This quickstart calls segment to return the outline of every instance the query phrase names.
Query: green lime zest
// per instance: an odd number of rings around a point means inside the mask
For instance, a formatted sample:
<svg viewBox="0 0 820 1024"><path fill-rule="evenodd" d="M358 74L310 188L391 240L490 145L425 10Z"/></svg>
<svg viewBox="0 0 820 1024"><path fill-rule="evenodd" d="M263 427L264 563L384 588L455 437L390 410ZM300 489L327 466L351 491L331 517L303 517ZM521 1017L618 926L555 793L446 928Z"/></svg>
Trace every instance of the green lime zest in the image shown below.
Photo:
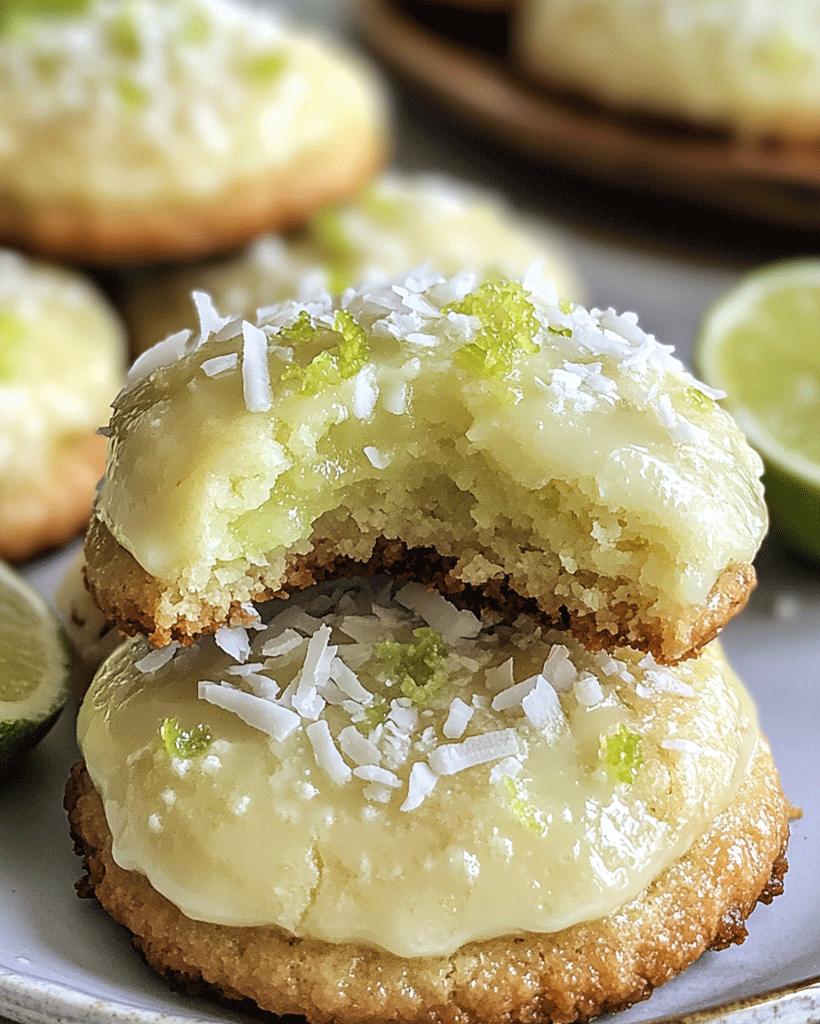
<svg viewBox="0 0 820 1024"><path fill-rule="evenodd" d="M372 703L366 707L364 714L363 722L366 732L369 732L377 726L384 722L389 711L389 704L385 697L375 697Z"/></svg>
<svg viewBox="0 0 820 1024"><path fill-rule="evenodd" d="M345 379L355 376L366 363L370 354L370 350L365 330L357 323L350 312L346 310L338 310L334 320L334 330L343 337L338 347L338 366L341 377Z"/></svg>
<svg viewBox="0 0 820 1024"><path fill-rule="evenodd" d="M280 331L280 336L291 341L303 343L311 340L316 336L317 330L310 315L307 311L303 310L299 314L295 322L288 327L284 328Z"/></svg>
<svg viewBox="0 0 820 1024"><path fill-rule="evenodd" d="M356 273L357 261L356 249L345 228L340 210L328 208L316 213L310 224L310 231L318 243L328 274L328 290L333 294L340 294L352 283Z"/></svg>
<svg viewBox="0 0 820 1024"><path fill-rule="evenodd" d="M249 59L245 65L245 72L252 79L261 84L269 84L276 80L282 73L287 63L287 58L283 52L269 52L257 55Z"/></svg>
<svg viewBox="0 0 820 1024"><path fill-rule="evenodd" d="M211 25L206 15L201 11L195 11L189 17L182 31L182 37L183 41L194 45L200 45L206 42L210 35L211 31Z"/></svg>
<svg viewBox="0 0 820 1024"><path fill-rule="evenodd" d="M13 376L18 365L22 346L27 333L26 325L19 317L7 311L0 310L0 379L7 379Z"/></svg>
<svg viewBox="0 0 820 1024"><path fill-rule="evenodd" d="M283 380L297 381L301 392L315 395L326 388L338 386L342 381L355 376L368 360L370 351L366 333L347 310L339 310L336 314L332 330L342 337L339 344L319 352L305 367L292 361L281 375ZM315 337L317 330L307 313L303 311L293 326L280 332L281 336L301 342L307 341Z"/></svg>
<svg viewBox="0 0 820 1024"><path fill-rule="evenodd" d="M524 828L541 836L547 835L548 827L543 814L534 804L527 791L526 787L518 780L510 776L504 776L501 781L507 797L507 804L511 813Z"/></svg>
<svg viewBox="0 0 820 1024"><path fill-rule="evenodd" d="M711 412L715 406L714 400L696 387L690 385L685 392L685 397L687 404L693 407L700 412L707 413Z"/></svg>
<svg viewBox="0 0 820 1024"><path fill-rule="evenodd" d="M110 45L115 52L126 59L133 60L138 59L142 51L141 42L137 26L133 18L129 16L127 12L122 12L110 25L108 36Z"/></svg>
<svg viewBox="0 0 820 1024"><path fill-rule="evenodd" d="M558 307L561 313L568 316L575 309L575 305L569 300L565 298L560 298L558 302Z"/></svg>
<svg viewBox="0 0 820 1024"><path fill-rule="evenodd" d="M522 352L531 353L539 350L534 338L538 328L534 305L527 299L527 293L520 283L507 280L486 282L463 299L443 307L442 313L454 312L477 317L482 325L476 340L463 346L458 352L457 357L463 366L487 378L506 376L512 370L517 355Z"/></svg>
<svg viewBox="0 0 820 1024"><path fill-rule="evenodd" d="M207 726L200 724L189 730L182 729L177 718L165 718L161 725L159 732L169 757L188 759L203 753L210 745L212 741L212 734Z"/></svg>
<svg viewBox="0 0 820 1024"><path fill-rule="evenodd" d="M399 199L389 197L382 194L377 187L371 186L363 191L359 199L359 205L362 211L380 225L394 227L400 225L405 209L405 204Z"/></svg>
<svg viewBox="0 0 820 1024"><path fill-rule="evenodd" d="M148 98L146 92L139 86L130 79L122 77L116 81L116 88L119 96L125 106L133 110L137 110L145 106Z"/></svg>
<svg viewBox="0 0 820 1024"><path fill-rule="evenodd" d="M600 739L599 755L606 766L608 775L611 781L615 782L632 783L643 760L641 749L641 737L628 729L622 722L614 733L603 734Z"/></svg>
<svg viewBox="0 0 820 1024"><path fill-rule="evenodd" d="M0 33L12 28L28 18L45 17L68 17L83 13L88 9L90 0L3 0L0 4Z"/></svg>
<svg viewBox="0 0 820 1024"><path fill-rule="evenodd" d="M447 675L444 664L449 651L440 634L430 627L421 627L413 631L413 640L406 643L391 640L383 641L375 647L380 664L381 673L390 683L398 685L401 693L416 705L424 705L434 698L446 683Z"/></svg>

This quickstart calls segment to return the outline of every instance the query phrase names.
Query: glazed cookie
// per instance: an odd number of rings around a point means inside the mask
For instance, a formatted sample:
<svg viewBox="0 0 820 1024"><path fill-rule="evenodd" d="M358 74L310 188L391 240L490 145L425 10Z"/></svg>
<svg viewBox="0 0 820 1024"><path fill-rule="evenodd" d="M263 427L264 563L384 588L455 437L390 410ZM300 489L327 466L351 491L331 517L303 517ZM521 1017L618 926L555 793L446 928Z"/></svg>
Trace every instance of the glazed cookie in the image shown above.
<svg viewBox="0 0 820 1024"><path fill-rule="evenodd" d="M259 233L301 221L322 204L348 196L366 180L383 159L387 126L382 85L355 56L326 41L284 26L272 6L247 4L238 0L79 0L69 5L4 0L0 41L0 236L36 251L78 259L113 262L205 255L244 243Z"/></svg>
<svg viewBox="0 0 820 1024"><path fill-rule="evenodd" d="M0 250L0 557L16 561L65 542L88 522L96 485L104 469L105 443L96 430L110 417L110 403L123 384L125 373L125 343L122 325L106 300L88 280L73 271L29 260L8 250Z"/></svg>
<svg viewBox="0 0 820 1024"><path fill-rule="evenodd" d="M248 997L274 1013L303 1013L311 1022L573 1020L640 1000L703 952L745 938L744 921L756 903L780 892L790 814L750 699L715 645L671 670L632 650L591 654L564 634L544 631L524 615L511 627L486 625L418 584L353 583L317 588L265 613L253 629L226 630L178 652L152 650L142 637L124 644L98 672L78 717L78 737L85 761L69 782L66 807L90 877L81 887L130 930L151 964L179 985L200 985L231 998Z"/></svg>
<svg viewBox="0 0 820 1024"><path fill-rule="evenodd" d="M292 591L333 575L382 569L414 575L463 600L478 600L512 615L522 607L572 629L592 647L629 643L673 662L705 644L743 606L755 578L750 564L766 526L758 457L712 397L630 314L591 311L558 300L535 268L524 281L477 282L475 276L408 278L400 285L349 290L341 305L327 297L272 308L258 323L222 320L200 295L201 328L169 338L136 361L110 421L108 462L86 546L88 583L101 610L125 632L145 631L157 645L190 639L253 613L247 603Z"/></svg>
<svg viewBox="0 0 820 1024"><path fill-rule="evenodd" d="M310 288L340 293L349 286L365 283L383 283L425 262L445 274L453 274L468 265L484 276L521 276L534 261L541 259L544 276L554 280L559 294L573 300L581 299L583 290L573 267L554 238L509 211L499 198L455 180L427 175L409 176L389 173L360 193L352 203L336 208L327 208L313 217L304 231L291 237L265 236L231 259L128 276L125 310L133 347L138 353L189 324L192 314L191 292L209 292L216 308L227 315L252 317L258 308L305 294Z"/></svg>
<svg viewBox="0 0 820 1024"><path fill-rule="evenodd" d="M816 140L820 132L820 29L814 2L783 3L778 0L715 0L709 3L673 0L525 0L516 11L515 50L526 68L549 85L577 92L618 108L644 114L685 119L712 128L724 128L745 136L773 136L788 140Z"/></svg>

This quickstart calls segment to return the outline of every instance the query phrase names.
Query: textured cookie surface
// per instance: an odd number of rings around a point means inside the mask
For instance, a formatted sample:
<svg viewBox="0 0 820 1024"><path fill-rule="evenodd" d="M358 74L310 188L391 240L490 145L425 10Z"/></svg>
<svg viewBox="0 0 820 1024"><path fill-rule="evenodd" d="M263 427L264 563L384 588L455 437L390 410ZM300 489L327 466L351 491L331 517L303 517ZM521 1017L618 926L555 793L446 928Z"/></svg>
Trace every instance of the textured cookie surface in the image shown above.
<svg viewBox="0 0 820 1024"><path fill-rule="evenodd" d="M540 277L480 284L468 273L446 281L435 274L398 285L350 290L342 307L326 297L272 308L257 325L223 320L203 303L199 332L169 339L138 360L111 419L108 466L87 548L88 580L97 603L123 630L148 632L156 644L190 639L244 613L242 605L356 567L403 569L464 599L478 594L506 610L527 605L552 622L570 624L593 645L635 645L671 662L702 646L743 604L755 578L750 564L767 524L759 478L761 462L707 391L656 340L639 329L635 318L559 303Z"/></svg>
<svg viewBox="0 0 820 1024"><path fill-rule="evenodd" d="M717 0L708 4L673 0L526 0L516 9L515 49L531 73L549 84L574 91L639 114L674 117L748 136L774 136L788 140L816 140L820 131L820 67L818 52L820 33L813 3L782 3L777 0Z"/></svg>
<svg viewBox="0 0 820 1024"><path fill-rule="evenodd" d="M127 274L126 316L133 346L138 353L189 325L194 309L190 293L204 290L222 315L253 317L257 309L304 294L307 287L337 293L364 282L382 283L425 263L447 275L469 267L483 277L521 276L533 262L540 261L544 278L555 280L557 294L571 300L582 299L582 288L570 260L562 253L558 242L543 230L508 211L498 197L449 178L427 175L411 176L390 172L360 192L353 201L337 208L326 208L312 218L304 231L288 236L269 235L257 240L240 255L187 267Z"/></svg>
<svg viewBox="0 0 820 1024"><path fill-rule="evenodd" d="M67 541L88 521L97 483L104 470L105 442L95 432L109 417L109 407L124 379L125 346L122 325L104 297L83 276L58 267L29 260L8 250L0 250L0 558L21 559Z"/></svg>
<svg viewBox="0 0 820 1024"><path fill-rule="evenodd" d="M83 854L87 876L78 886L81 895L95 895L106 910L132 933L134 944L173 986L228 999L250 998L273 1013L302 1013L314 1024L336 1020L359 1024L399 1018L410 1022L553 1021L559 1024L622 1008L642 999L709 949L719 949L746 938L745 922L757 901L768 902L782 890L789 814L768 750L761 744L748 777L732 804L679 861L650 885L641 895L610 916L546 936L527 934L469 944L448 957L403 959L365 946L296 939L275 928L238 928L192 921L152 888L144 876L118 867L111 855L111 839L101 802L82 764L75 766L66 791L66 805L78 851Z"/></svg>
<svg viewBox="0 0 820 1024"><path fill-rule="evenodd" d="M358 58L327 42L285 27L271 8L228 0L93 0L60 13L37 17L24 5L0 33L0 125L4 142L0 156L0 235L8 241L43 253L108 262L193 256L223 251L262 232L301 221L322 204L348 195L369 177L384 157L387 122L382 86Z"/></svg>

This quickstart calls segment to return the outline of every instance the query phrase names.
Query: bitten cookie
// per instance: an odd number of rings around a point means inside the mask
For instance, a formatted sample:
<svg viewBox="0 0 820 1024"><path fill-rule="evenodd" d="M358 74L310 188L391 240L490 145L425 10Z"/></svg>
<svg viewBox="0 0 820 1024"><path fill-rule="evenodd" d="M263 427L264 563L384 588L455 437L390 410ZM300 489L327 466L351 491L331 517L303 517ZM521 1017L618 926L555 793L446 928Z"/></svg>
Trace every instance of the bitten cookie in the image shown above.
<svg viewBox="0 0 820 1024"><path fill-rule="evenodd" d="M388 126L382 85L356 55L306 32L286 27L272 6L222 0L88 0L63 11L37 12L18 0L5 0L0 37L0 238L45 254L107 262L183 258L223 251L265 231L300 222L321 205L349 195L368 179L383 159Z"/></svg>
<svg viewBox="0 0 820 1024"><path fill-rule="evenodd" d="M187 267L128 273L125 279L125 314L133 348L139 353L189 324L194 313L191 292L207 292L221 314L253 318L257 309L305 295L311 289L340 294L348 287L365 283L383 284L424 263L449 276L468 266L484 277L520 277L534 261L541 261L543 277L554 280L558 294L574 301L584 297L578 273L556 239L507 208L499 197L453 179L429 175L411 176L390 172L360 192L352 202L338 207L327 207L314 216L303 231L286 236L268 235L257 240L240 255Z"/></svg>
<svg viewBox="0 0 820 1024"><path fill-rule="evenodd" d="M412 574L463 600L481 594L486 604L514 616L521 607L571 629L593 647L630 644L672 662L703 646L743 606L754 581L753 558L766 527L758 457L706 387L694 380L664 346L638 328L635 315L585 309L557 299L538 273L524 280L478 283L474 275L409 277L399 285L350 290L341 305L328 297L272 308L257 324L220 319L203 298L201 326L154 347L136 362L111 420L108 463L86 548L88 582L99 607L126 632L145 631L157 645L190 639L248 614L247 603L292 591L327 576L378 569Z"/></svg>
<svg viewBox="0 0 820 1024"><path fill-rule="evenodd" d="M140 638L122 646L99 671L79 714L78 737L86 762L71 775L65 803L89 876L80 886L132 932L135 944L172 983L233 998L248 997L272 1012L305 1014L309 1021L573 1021L641 999L708 949L743 940L750 910L781 891L789 811L750 699L715 645L670 670L632 650L592 654L560 633L543 631L524 615L511 627L484 624L418 585L378 582L327 585L266 609L253 630L227 629L189 649L156 651Z"/></svg>
<svg viewBox="0 0 820 1024"><path fill-rule="evenodd" d="M526 0L515 10L514 51L527 69L546 84L582 94L612 107L638 114L682 119L710 129L725 129L742 136L773 137L788 141L815 141L820 134L820 30L814 3L783 3L778 0L715 0L709 3L673 0Z"/></svg>
<svg viewBox="0 0 820 1024"><path fill-rule="evenodd" d="M31 261L9 250L0 250L0 557L16 561L65 542L88 521L96 486L104 470L105 442L96 430L109 419L111 402L120 389L125 378L125 346L123 326L103 295L82 275L52 265Z"/></svg>

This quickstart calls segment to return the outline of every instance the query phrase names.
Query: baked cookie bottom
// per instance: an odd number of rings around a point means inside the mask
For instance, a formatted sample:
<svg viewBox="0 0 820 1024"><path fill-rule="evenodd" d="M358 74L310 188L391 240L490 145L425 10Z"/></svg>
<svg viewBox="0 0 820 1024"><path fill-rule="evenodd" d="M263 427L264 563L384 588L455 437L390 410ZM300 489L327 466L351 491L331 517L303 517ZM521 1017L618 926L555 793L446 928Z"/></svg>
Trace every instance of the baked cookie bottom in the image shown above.
<svg viewBox="0 0 820 1024"><path fill-rule="evenodd" d="M692 655L721 632L726 623L743 609L757 580L752 565L735 563L725 568L705 601L691 610L689 617L668 623L644 619L639 610L624 603L605 603L598 613L576 614L562 606L546 609L518 595L506 580L494 580L482 587L467 585L454 575L455 559L441 557L431 548L408 549L401 540L377 539L368 562L356 561L338 553L339 541L316 540L311 553L289 556L282 584L267 584L259 569L249 584L248 592L221 609L201 600L187 612L175 603L172 618L163 612L163 583L149 574L115 538L96 515L92 520L86 543L86 583L93 598L108 620L129 636L144 633L156 647L175 641L186 645L224 624L248 623L253 617L245 603L280 598L330 578L388 572L396 576L419 580L441 591L456 604L478 612L486 608L513 620L519 612L527 612L546 625L568 629L590 650L628 646L652 653L658 662L670 664Z"/></svg>
<svg viewBox="0 0 820 1024"><path fill-rule="evenodd" d="M65 446L53 463L40 477L8 487L0 487L0 558L12 561L22 560L42 551L64 544L87 524L91 513L97 483L104 472L106 443L104 438L94 434L80 438Z"/></svg>
<svg viewBox="0 0 820 1024"><path fill-rule="evenodd" d="M335 136L289 165L197 201L161 202L134 207L120 207L65 201L47 205L25 201L4 191L0 181L0 240L38 255L107 264L196 258L230 250L267 231L276 231L299 223L323 206L349 197L381 167L386 159L387 143L383 133L368 126L348 126L341 137Z"/></svg>
<svg viewBox="0 0 820 1024"><path fill-rule="evenodd" d="M250 999L275 1014L303 1014L311 1024L362 1024L398 1020L411 1024L483 1024L542 1021L562 1024L630 1006L688 966L707 949L721 949L746 938L746 920L758 901L768 903L782 892L791 808L783 793L767 744L761 739L737 797L689 851L635 899L605 918L573 926L553 935L523 934L468 944L450 956L404 959L364 946L296 938L275 927L231 927L190 920L152 887L145 876L120 868L112 858L111 838L101 802L82 761L74 767L66 787L65 804L77 853L82 855L86 875L77 885L79 896L95 896L106 911L130 931L134 945L173 988L218 999Z"/></svg>

